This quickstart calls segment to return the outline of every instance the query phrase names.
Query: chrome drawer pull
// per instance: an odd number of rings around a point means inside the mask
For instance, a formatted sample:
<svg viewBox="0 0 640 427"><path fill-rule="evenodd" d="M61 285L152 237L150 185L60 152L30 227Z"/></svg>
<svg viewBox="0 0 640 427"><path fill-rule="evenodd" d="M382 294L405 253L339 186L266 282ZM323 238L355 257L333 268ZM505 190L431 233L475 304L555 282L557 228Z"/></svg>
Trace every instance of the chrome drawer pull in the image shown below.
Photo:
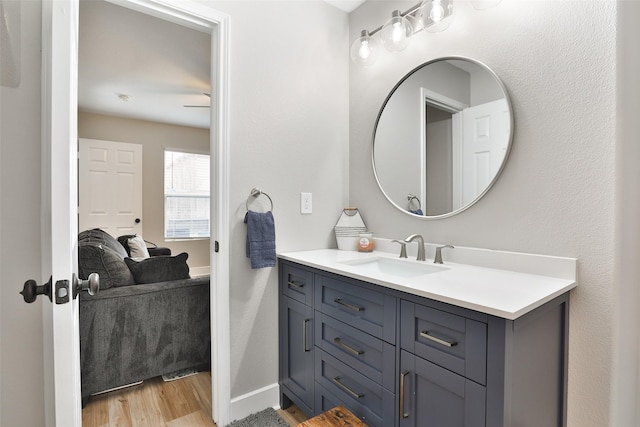
<svg viewBox="0 0 640 427"><path fill-rule="evenodd" d="M348 308L357 312L361 312L365 310L365 308L344 302L341 298L336 298L335 297L334 302Z"/></svg>
<svg viewBox="0 0 640 427"><path fill-rule="evenodd" d="M447 347L453 347L457 345L458 344L456 341L450 342L436 337L429 334L429 332L425 330L425 331L420 332L420 336Z"/></svg>
<svg viewBox="0 0 640 427"><path fill-rule="evenodd" d="M364 393L359 393L354 391L349 387L344 384L340 381L341 377L338 376L333 378L333 382L343 389L345 391L354 397L359 399L360 398L364 397Z"/></svg>
<svg viewBox="0 0 640 427"><path fill-rule="evenodd" d="M337 337L333 340L335 344L336 344L353 354L359 356L364 354L364 350L358 350L348 345L343 342L342 341L340 337Z"/></svg>
<svg viewBox="0 0 640 427"><path fill-rule="evenodd" d="M299 289L304 288L304 284L299 284L293 281L289 281L287 282L289 286L292 286Z"/></svg>
<svg viewBox="0 0 640 427"><path fill-rule="evenodd" d="M409 371L404 370L400 375L400 395L399 399L400 403L400 409L401 419L405 419L409 417L409 414L404 410L405 408L405 379L409 372Z"/></svg>

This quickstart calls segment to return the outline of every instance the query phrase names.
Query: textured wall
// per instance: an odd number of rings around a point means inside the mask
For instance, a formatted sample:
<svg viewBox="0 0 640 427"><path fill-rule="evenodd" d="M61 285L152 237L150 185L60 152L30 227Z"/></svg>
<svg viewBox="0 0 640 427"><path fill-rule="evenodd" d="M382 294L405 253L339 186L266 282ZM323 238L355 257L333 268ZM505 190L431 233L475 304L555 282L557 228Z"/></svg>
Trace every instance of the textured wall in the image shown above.
<svg viewBox="0 0 640 427"><path fill-rule="evenodd" d="M78 117L79 137L85 138L143 144L143 238L160 246L170 247L174 255L184 251L189 254L188 263L190 267L208 267L210 263L209 252L209 239L189 241L164 241L164 150L169 148L205 153L209 152L209 130L121 118L80 112Z"/></svg>
<svg viewBox="0 0 640 427"><path fill-rule="evenodd" d="M207 4L231 16L230 113L230 219L231 379L233 397L276 383L278 370L277 331L277 269L251 270L245 251L246 228L243 222L246 201L251 188L258 186L273 199L276 230L276 245L279 252L335 246L333 227L348 199L348 96L348 19L345 13L321 1L216 1ZM313 215L300 215L300 195L303 191L313 193Z"/></svg>
<svg viewBox="0 0 640 427"><path fill-rule="evenodd" d="M0 98L0 271L0 425L7 427L16 426L43 426L45 421L44 409L43 338L42 311L43 297L32 304L25 304L18 292L26 280L32 278L41 284L48 280L49 272L41 272L40 197L40 41L41 12L40 2L21 2L21 41L17 44L21 49L20 80L17 87L0 87Z"/></svg>
<svg viewBox="0 0 640 427"><path fill-rule="evenodd" d="M456 20L446 32L434 34L421 33L415 36L407 50L399 54L383 53L372 68L350 67L350 202L361 209L369 227L380 237L401 238L411 233L421 233L428 242L574 257L579 260L578 273L579 287L571 294L568 417L570 426L609 426L612 361L612 295L614 291L614 255L616 108L616 60L615 2L503 1L497 8L476 12L468 2L457 2ZM450 55L468 56L484 62L501 77L511 96L515 118L514 145L506 167L496 184L479 203L457 216L436 221L420 220L400 213L387 202L375 183L370 160L372 127L381 104L388 92L405 73L427 60ZM350 40L354 40L361 29L372 29L383 23L394 9L407 10L413 2L369 1L350 15Z"/></svg>
<svg viewBox="0 0 640 427"><path fill-rule="evenodd" d="M640 408L638 401L640 390L639 366L640 358L640 292L638 285L640 274L640 264L638 258L640 251L640 193L637 186L640 181L640 168L637 163L640 156L640 120L640 81L637 74L640 69L640 51L637 44L640 39L640 28L637 24L640 19L640 2L623 0L618 3L617 89L618 101L617 107L618 141L616 165L617 192L616 213L617 240L616 251L616 277L617 289L614 310L614 348L619 349L614 354L614 364L611 417L611 426L637 426L640 421Z"/></svg>

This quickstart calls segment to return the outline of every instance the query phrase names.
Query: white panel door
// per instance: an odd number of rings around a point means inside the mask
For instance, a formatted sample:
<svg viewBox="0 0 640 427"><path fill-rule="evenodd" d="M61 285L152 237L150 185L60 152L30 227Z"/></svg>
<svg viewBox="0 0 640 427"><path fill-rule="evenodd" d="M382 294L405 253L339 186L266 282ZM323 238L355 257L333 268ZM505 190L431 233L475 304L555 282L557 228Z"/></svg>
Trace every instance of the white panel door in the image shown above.
<svg viewBox="0 0 640 427"><path fill-rule="evenodd" d="M142 145L137 144L80 138L79 143L79 231L95 228L100 228L107 232L115 237L126 234L142 234Z"/></svg>
<svg viewBox="0 0 640 427"><path fill-rule="evenodd" d="M505 99L499 100L467 108L462 111L462 148L461 189L462 199L460 207L472 202L483 192L492 181L501 166L506 153L509 139L509 125L507 104Z"/></svg>
<svg viewBox="0 0 640 427"><path fill-rule="evenodd" d="M51 271L53 284L66 280L72 283L72 275L77 272L77 82L78 0L43 0L42 5L42 66L43 70L42 91L42 172L43 176L42 197L42 260L43 272ZM43 303L43 340L46 418L46 427L81 427L81 404L78 299L70 299L69 303L59 304Z"/></svg>

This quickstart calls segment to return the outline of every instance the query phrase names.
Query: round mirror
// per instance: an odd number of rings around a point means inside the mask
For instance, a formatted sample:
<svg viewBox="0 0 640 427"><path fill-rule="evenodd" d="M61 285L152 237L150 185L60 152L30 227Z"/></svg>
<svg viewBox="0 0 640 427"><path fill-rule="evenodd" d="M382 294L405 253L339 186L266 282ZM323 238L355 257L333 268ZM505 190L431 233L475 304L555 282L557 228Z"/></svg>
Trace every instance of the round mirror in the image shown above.
<svg viewBox="0 0 640 427"><path fill-rule="evenodd" d="M481 198L494 183L504 166L511 147L513 132L513 114L506 89L496 74L485 65L477 61L460 57L446 57L427 62L411 71L393 88L383 104L374 127L372 158L375 177L382 192L393 205L404 212L421 218L434 219L447 217L467 209Z"/></svg>

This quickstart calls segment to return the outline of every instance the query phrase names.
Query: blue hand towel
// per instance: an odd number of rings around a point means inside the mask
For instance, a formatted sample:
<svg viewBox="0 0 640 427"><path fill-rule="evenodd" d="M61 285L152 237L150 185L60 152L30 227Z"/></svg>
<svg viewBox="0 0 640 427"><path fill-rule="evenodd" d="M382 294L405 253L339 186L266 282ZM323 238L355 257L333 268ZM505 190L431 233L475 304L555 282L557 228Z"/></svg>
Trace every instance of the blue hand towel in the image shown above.
<svg viewBox="0 0 640 427"><path fill-rule="evenodd" d="M246 256L250 258L252 270L267 267L274 267L276 263L275 238L275 228L273 215L271 211L263 213L248 211L244 221L247 225L246 252Z"/></svg>

